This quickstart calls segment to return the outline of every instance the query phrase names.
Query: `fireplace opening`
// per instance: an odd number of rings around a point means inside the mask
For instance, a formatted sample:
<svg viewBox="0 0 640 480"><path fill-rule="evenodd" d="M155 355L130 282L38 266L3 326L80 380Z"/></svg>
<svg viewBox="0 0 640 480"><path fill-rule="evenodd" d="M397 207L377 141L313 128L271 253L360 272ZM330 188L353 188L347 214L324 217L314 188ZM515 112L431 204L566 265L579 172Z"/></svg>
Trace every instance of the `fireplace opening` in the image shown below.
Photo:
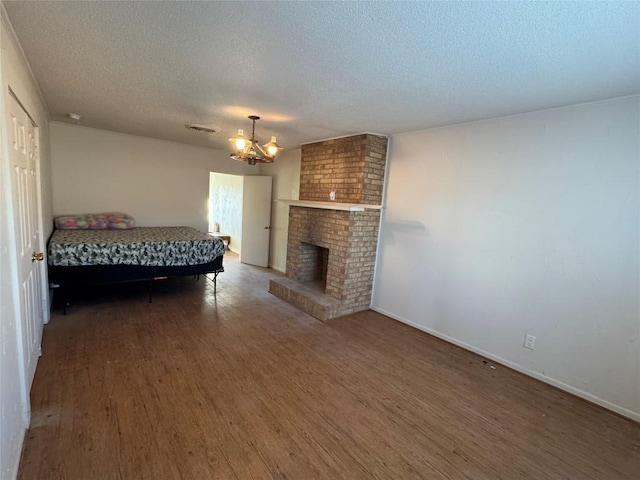
<svg viewBox="0 0 640 480"><path fill-rule="evenodd" d="M308 284L323 292L326 290L327 273L329 257L329 249L316 245L311 244L304 242L300 242L300 252L298 270L298 276L297 280Z"/></svg>

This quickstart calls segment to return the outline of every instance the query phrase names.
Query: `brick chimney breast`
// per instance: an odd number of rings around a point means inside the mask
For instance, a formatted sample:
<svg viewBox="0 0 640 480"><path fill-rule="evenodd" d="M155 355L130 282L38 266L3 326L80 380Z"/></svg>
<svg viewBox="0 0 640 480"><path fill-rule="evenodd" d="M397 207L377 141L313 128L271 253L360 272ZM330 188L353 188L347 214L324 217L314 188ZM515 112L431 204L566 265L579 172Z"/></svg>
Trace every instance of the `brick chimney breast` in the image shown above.
<svg viewBox="0 0 640 480"><path fill-rule="evenodd" d="M362 134L355 136L328 140L321 142L303 145L302 150L299 200L320 201L329 201L329 192L336 191L335 201L345 203L380 205L382 201L382 191L384 179L387 145L387 138L370 134Z"/></svg>
<svg viewBox="0 0 640 480"><path fill-rule="evenodd" d="M350 211L292 206L289 211L289 222L286 278L271 280L269 291L279 297L321 320L325 320L367 309L370 305L380 216L380 210ZM387 137L370 134L360 135L327 140L302 146L300 185L300 200L328 202L330 193L335 191L335 202L371 205L381 205L387 152ZM318 268L318 258L325 258L323 268ZM313 271L323 271L322 275L314 276Z"/></svg>

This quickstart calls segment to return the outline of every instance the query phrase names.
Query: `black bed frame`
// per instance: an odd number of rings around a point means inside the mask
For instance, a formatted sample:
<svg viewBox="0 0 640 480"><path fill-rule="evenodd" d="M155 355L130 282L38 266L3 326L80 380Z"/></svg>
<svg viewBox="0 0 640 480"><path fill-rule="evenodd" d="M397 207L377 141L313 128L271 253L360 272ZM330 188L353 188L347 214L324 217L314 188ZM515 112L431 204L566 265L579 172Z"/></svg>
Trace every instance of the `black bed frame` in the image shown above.
<svg viewBox="0 0 640 480"><path fill-rule="evenodd" d="M204 264L181 266L152 266L118 265L68 266L48 266L49 284L55 284L61 293L63 305L63 314L66 314L67 301L66 294L67 287L86 285L95 285L142 281L148 281L149 303L152 303L153 280L164 279L169 277L190 276L198 276L213 273L214 294L216 291L218 274L224 271L223 264L223 254L212 261Z"/></svg>

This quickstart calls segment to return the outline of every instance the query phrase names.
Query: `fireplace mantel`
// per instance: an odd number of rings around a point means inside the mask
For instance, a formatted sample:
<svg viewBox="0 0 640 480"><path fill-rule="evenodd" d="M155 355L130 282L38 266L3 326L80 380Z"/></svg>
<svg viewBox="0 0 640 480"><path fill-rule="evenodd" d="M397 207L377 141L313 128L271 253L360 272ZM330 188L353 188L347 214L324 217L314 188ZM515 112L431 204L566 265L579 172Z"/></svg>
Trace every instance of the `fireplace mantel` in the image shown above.
<svg viewBox="0 0 640 480"><path fill-rule="evenodd" d="M359 212L367 210L379 210L383 207L379 205L362 204L342 203L333 201L327 202L284 199L275 200L291 206L295 206L320 209Z"/></svg>

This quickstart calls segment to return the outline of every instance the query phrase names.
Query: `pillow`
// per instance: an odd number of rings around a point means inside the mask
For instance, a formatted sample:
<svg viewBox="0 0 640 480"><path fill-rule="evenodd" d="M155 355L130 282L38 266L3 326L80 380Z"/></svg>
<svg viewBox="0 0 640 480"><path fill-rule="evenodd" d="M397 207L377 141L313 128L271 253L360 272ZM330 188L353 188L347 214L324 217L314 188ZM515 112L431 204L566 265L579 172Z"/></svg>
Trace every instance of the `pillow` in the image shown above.
<svg viewBox="0 0 640 480"><path fill-rule="evenodd" d="M92 229L96 230L113 229L129 229L135 227L135 221L133 217L125 213L119 212L106 212L108 213L94 214L68 215L55 217L54 222L55 227L60 230L71 229Z"/></svg>
<svg viewBox="0 0 640 480"><path fill-rule="evenodd" d="M131 216L127 215L119 216L112 215L107 217L108 219L108 229L128 229L133 228L135 224L135 220Z"/></svg>
<svg viewBox="0 0 640 480"><path fill-rule="evenodd" d="M100 230L107 229L109 224L108 218L102 214L95 215L86 215L87 225L87 229L93 229Z"/></svg>
<svg viewBox="0 0 640 480"><path fill-rule="evenodd" d="M54 223L56 228L61 230L68 229L87 229L87 220L86 216L82 215L66 215L64 216L59 216L54 219Z"/></svg>

